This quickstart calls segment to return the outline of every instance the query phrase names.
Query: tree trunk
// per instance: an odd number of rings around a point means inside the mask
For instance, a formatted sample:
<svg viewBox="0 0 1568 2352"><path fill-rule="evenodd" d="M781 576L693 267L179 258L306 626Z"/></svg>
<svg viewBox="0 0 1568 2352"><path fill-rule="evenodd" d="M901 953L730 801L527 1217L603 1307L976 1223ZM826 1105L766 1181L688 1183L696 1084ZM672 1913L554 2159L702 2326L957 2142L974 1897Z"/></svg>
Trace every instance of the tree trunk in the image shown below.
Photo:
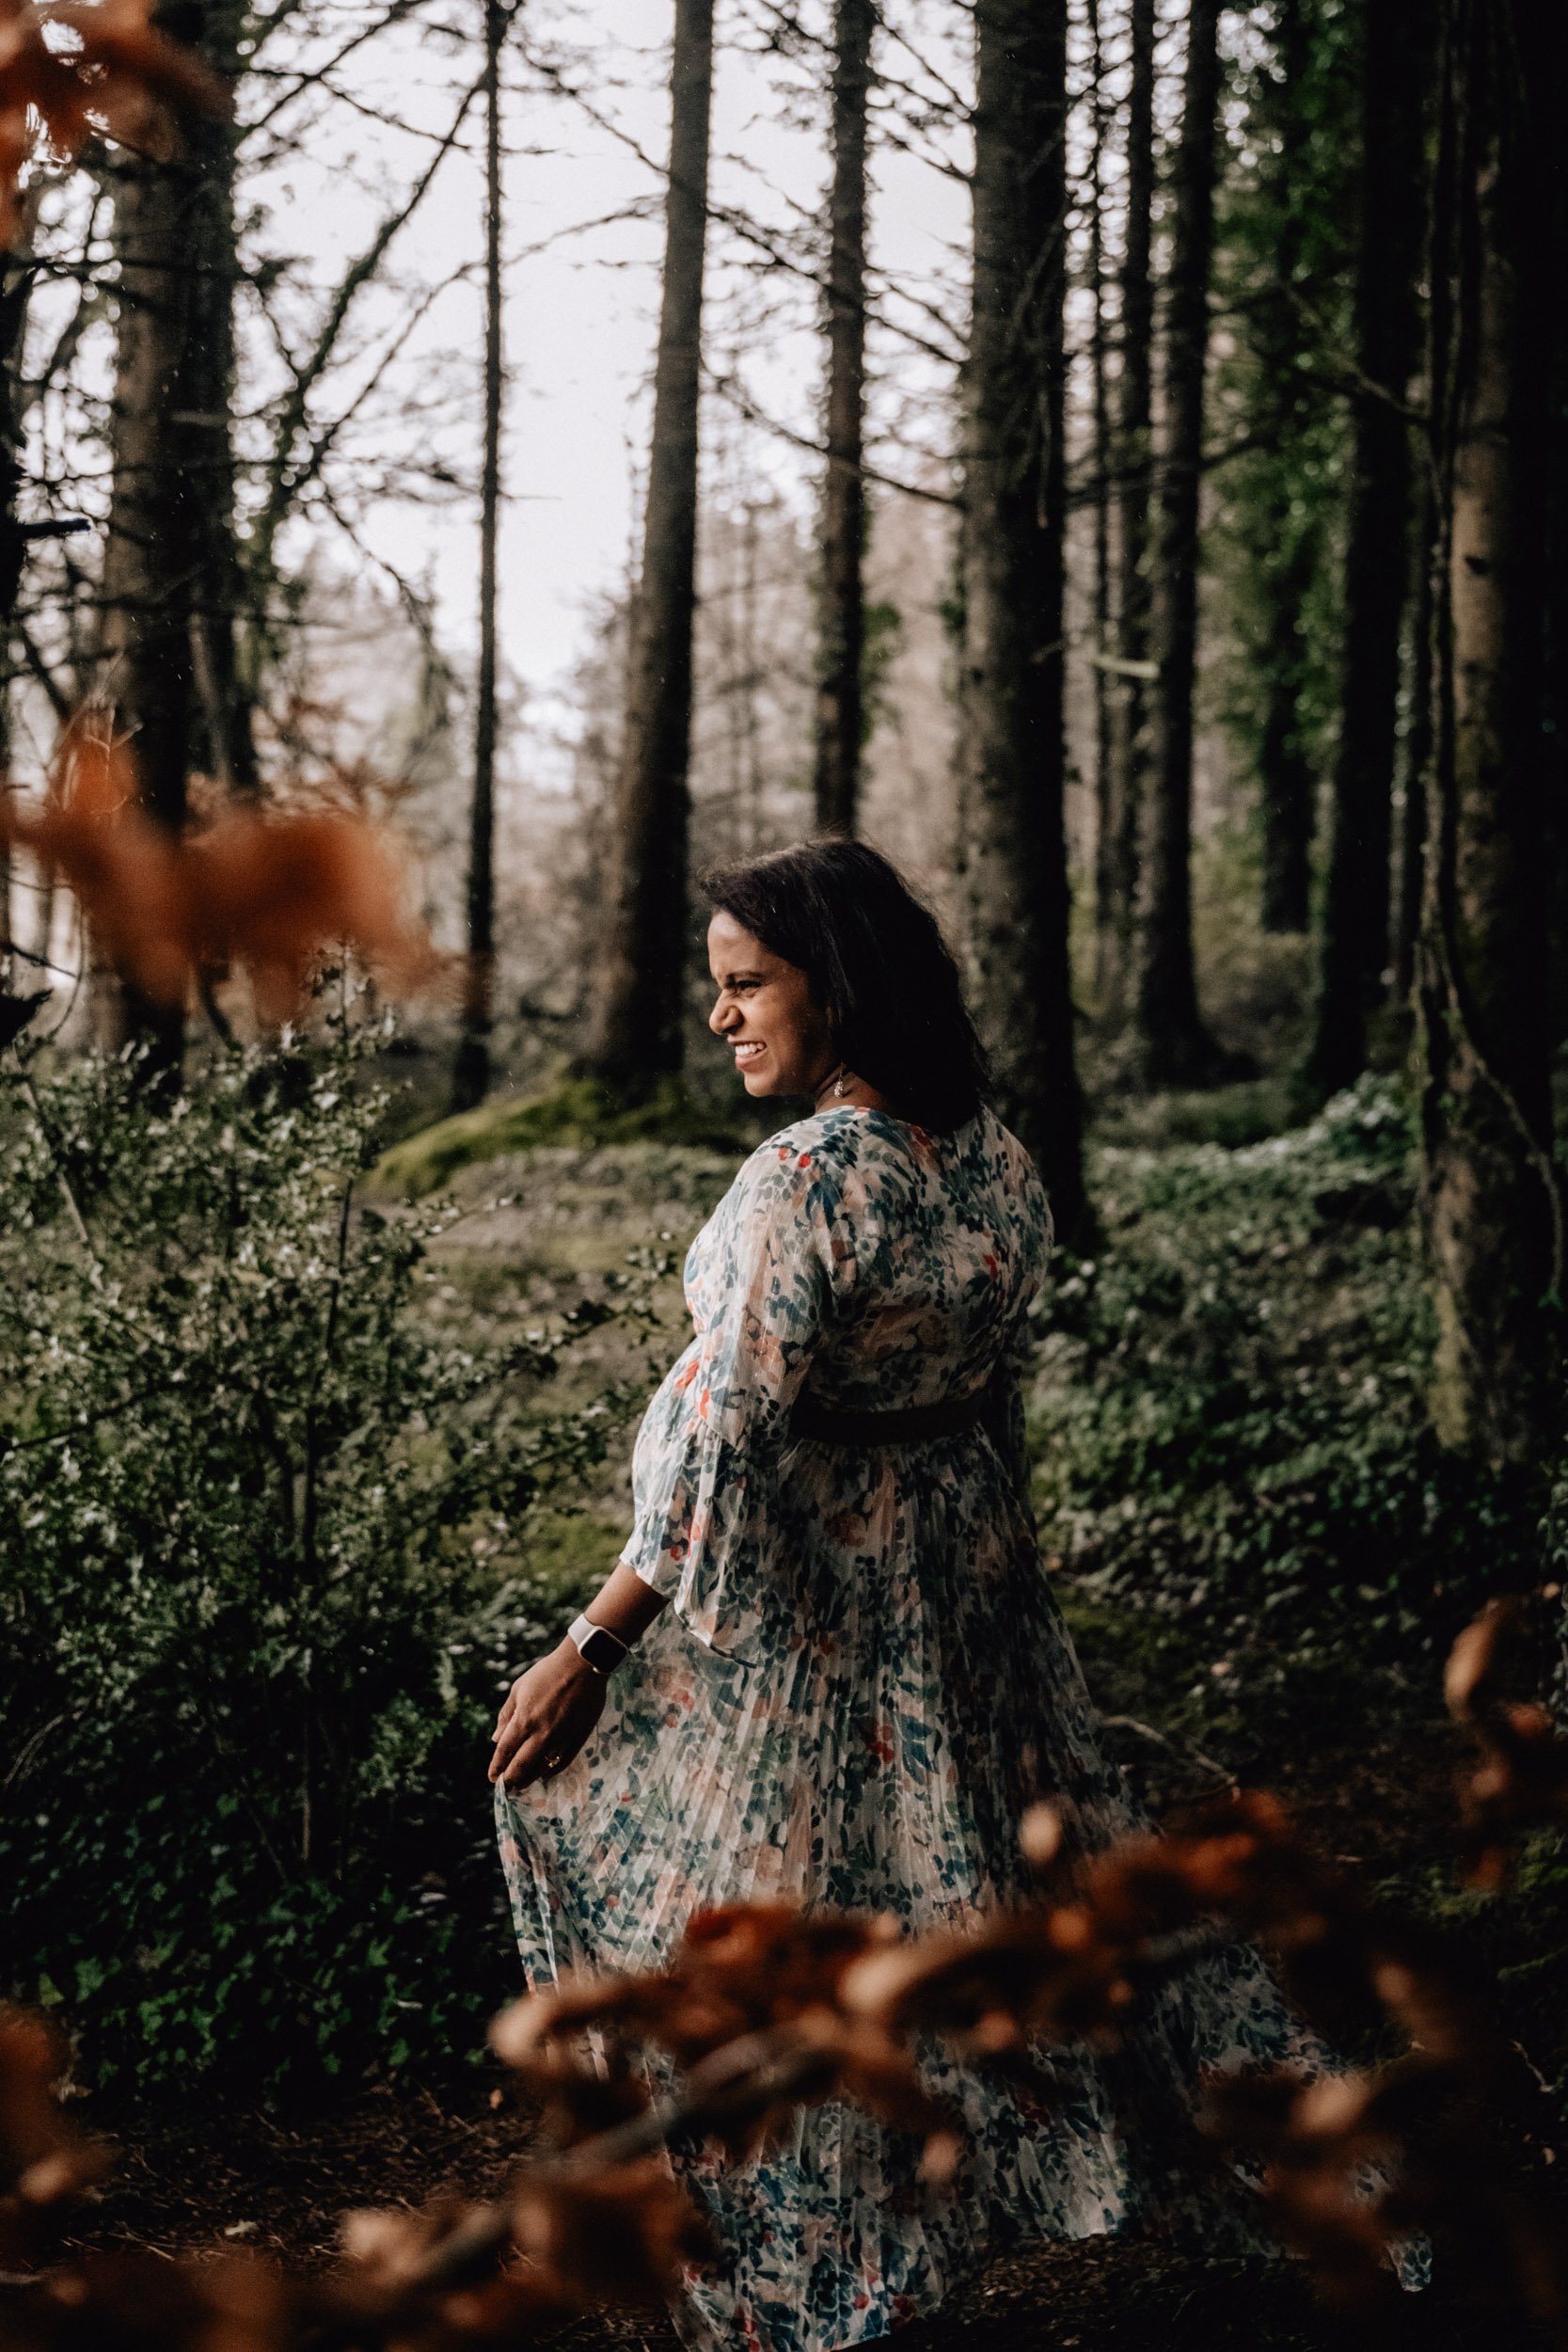
<svg viewBox="0 0 1568 2352"><path fill-rule="evenodd" d="M0 254L0 793L9 789L13 674L13 624L24 564L25 544L20 510L24 421L21 378L25 325L33 278L29 255L20 250ZM20 960L13 930L13 878L9 840L0 835L0 994L29 993L18 983Z"/></svg>
<svg viewBox="0 0 1568 2352"><path fill-rule="evenodd" d="M199 117L183 135L184 165L190 183L191 342L186 356L183 425L191 486L192 572L190 596L193 763L231 792L250 800L261 790L250 693L242 678L237 642L243 622L244 579L237 540L232 414L235 395L234 301L239 276L235 212L238 134L232 121ZM188 30L215 72L232 86L245 69L250 13L245 0L208 0L200 25L184 22L198 11L171 12L170 31Z"/></svg>
<svg viewBox="0 0 1568 2352"><path fill-rule="evenodd" d="M1267 694L1259 750L1262 822L1261 929L1271 933L1302 933L1309 928L1310 856L1317 782L1304 739L1301 709L1303 615L1316 570L1319 549L1315 533L1298 531L1290 542L1289 557L1271 581L1274 592L1265 653Z"/></svg>
<svg viewBox="0 0 1568 2352"><path fill-rule="evenodd" d="M1217 42L1220 0L1191 0L1183 113L1174 187L1175 219L1166 301L1164 410L1165 430L1157 532L1154 645L1158 670L1153 699L1153 742L1143 833L1134 1048L1141 1077L1151 1086L1203 1084L1214 1075L1219 1056L1199 1017L1193 950L1191 896L1191 824L1202 444L1220 71Z"/></svg>
<svg viewBox="0 0 1568 2352"><path fill-rule="evenodd" d="M962 386L963 454L960 852L976 1013L994 1058L1001 1111L1036 1155L1052 1195L1059 1233L1070 1244L1087 1231L1069 957L1069 893L1063 814L1064 301L1066 287L1066 0L977 0L973 326Z"/></svg>
<svg viewBox="0 0 1568 2352"><path fill-rule="evenodd" d="M0 631L4 632L3 656L8 694L10 681L11 634L25 557L25 543L20 509L24 421L20 375L24 330L33 279L31 258L24 250L0 254Z"/></svg>
<svg viewBox="0 0 1568 2352"><path fill-rule="evenodd" d="M1423 1211L1439 1329L1431 1409L1441 1439L1499 1464L1541 1465L1560 1417L1551 1372L1562 1277L1562 1205L1551 1152L1545 939L1540 838L1548 746L1544 737L1542 629L1546 490L1557 465L1547 394L1563 255L1545 240L1564 88L1562 25L1555 13L1503 0L1448 0L1433 269L1439 532L1434 781L1418 978L1423 1059Z"/></svg>
<svg viewBox="0 0 1568 2352"><path fill-rule="evenodd" d="M1092 632L1096 657L1091 675L1094 707L1095 894L1096 993L1102 1003L1114 957L1117 867L1117 818L1112 740L1111 677L1103 660L1113 649L1109 474L1112 464L1104 272L1104 165L1107 109L1102 85L1104 65L1099 0L1089 0L1092 138L1089 172L1087 275L1091 305L1090 363L1093 494Z"/></svg>
<svg viewBox="0 0 1568 2352"><path fill-rule="evenodd" d="M484 409L481 500L480 644L475 723L474 770L467 891L467 946L461 1034L453 1072L451 1108L466 1110L482 1103L489 1089L494 977L494 779L497 739L497 564L500 506L500 437L505 379L502 340L502 220L500 61L508 16L501 0L484 0L486 72L484 83L486 178Z"/></svg>
<svg viewBox="0 0 1568 2352"><path fill-rule="evenodd" d="M1261 830L1260 925L1267 933L1303 933L1309 928L1311 850L1317 782L1307 748L1303 706L1307 657L1307 612L1320 557L1319 534L1302 527L1292 511L1298 496L1299 442L1310 397L1301 366L1305 324L1298 298L1303 257L1303 204L1311 171L1308 87L1313 30L1302 0L1283 0L1272 36L1276 68L1262 129L1273 134L1274 155L1268 177L1279 223L1272 294L1259 305L1253 334L1262 374L1258 418L1270 440L1264 557L1259 575L1269 604L1262 634L1264 708L1259 753Z"/></svg>
<svg viewBox="0 0 1568 2352"><path fill-rule="evenodd" d="M227 123L192 123L174 160L164 163L124 148L116 151L117 351L110 424L112 484L102 578L98 694L112 710L117 733L129 738L143 805L157 821L174 830L184 824L193 753L199 743L226 780L248 789L255 786L247 721L239 724L233 644L236 580L231 438L234 133ZM101 977L99 1029L106 1045L146 1041L157 1066L178 1062L183 1033L182 1010L145 1001L134 987ZM237 73L246 13L237 0L181 1L153 12L163 30L191 40L220 72Z"/></svg>
<svg viewBox="0 0 1568 2352"><path fill-rule="evenodd" d="M1359 255L1355 296L1355 358L1362 387L1353 403L1354 435L1346 553L1339 736L1332 780L1328 853L1314 1033L1306 1073L1313 1091L1323 1098L1352 1082L1365 1064L1367 1023L1388 986L1392 790L1396 753L1400 641L1409 576L1410 431L1402 410L1418 357L1426 78L1418 27L1402 0L1367 0L1363 35Z"/></svg>
<svg viewBox="0 0 1568 2352"><path fill-rule="evenodd" d="M712 74L712 0L676 0L672 80L672 139L659 340L641 576L632 619L625 738L617 783L609 915L599 954L601 977L583 1069L627 1091L638 1091L682 1068L689 892L687 872L701 329Z"/></svg>
<svg viewBox="0 0 1568 2352"><path fill-rule="evenodd" d="M112 710L115 732L129 739L143 805L157 821L174 831L185 822L192 716L191 585L197 541L194 520L196 436L177 421L188 408L186 383L197 283L189 263L191 184L183 164L166 165L121 150L116 160L115 241L119 259L117 356L110 424L113 475L102 580L101 695ZM148 1002L132 984L97 974L100 1040L109 1051L139 1038L162 1067L179 1061L183 1033L182 1010Z"/></svg>
<svg viewBox="0 0 1568 2352"><path fill-rule="evenodd" d="M1118 669L1111 700L1110 768L1104 818L1109 837L1101 888L1106 911L1098 932L1097 980L1101 1010L1117 1018L1125 1011L1134 953L1140 814L1147 771L1148 695L1139 670L1149 659L1151 596L1149 573L1153 312L1151 258L1154 168L1155 0L1130 0L1125 229L1118 294L1120 361L1117 419L1118 575L1117 588Z"/></svg>
<svg viewBox="0 0 1568 2352"><path fill-rule="evenodd" d="M820 647L816 715L815 806L818 832L851 836L855 834L864 723L863 679L864 643L863 571L866 511L863 461L864 381L867 106L877 0L837 0L832 89L832 179L830 204L831 252L828 296L827 468L822 521Z"/></svg>
<svg viewBox="0 0 1568 2352"><path fill-rule="evenodd" d="M1433 546L1435 518L1430 466L1424 463L1418 469L1418 496L1415 501L1407 640L1407 718L1399 752L1391 928L1392 1001L1407 1010L1411 1004L1421 915L1433 737Z"/></svg>

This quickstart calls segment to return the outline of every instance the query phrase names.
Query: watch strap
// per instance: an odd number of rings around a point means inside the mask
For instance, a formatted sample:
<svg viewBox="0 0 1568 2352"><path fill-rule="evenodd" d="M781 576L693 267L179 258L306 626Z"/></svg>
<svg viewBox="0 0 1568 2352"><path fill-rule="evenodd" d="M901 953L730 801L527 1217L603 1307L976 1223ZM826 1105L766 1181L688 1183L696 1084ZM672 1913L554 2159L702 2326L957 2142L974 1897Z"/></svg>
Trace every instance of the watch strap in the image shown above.
<svg viewBox="0 0 1568 2352"><path fill-rule="evenodd" d="M601 1675L608 1676L623 1663L629 1653L629 1645L607 1628L595 1624L583 1613L578 1616L567 1629L567 1636L588 1665Z"/></svg>

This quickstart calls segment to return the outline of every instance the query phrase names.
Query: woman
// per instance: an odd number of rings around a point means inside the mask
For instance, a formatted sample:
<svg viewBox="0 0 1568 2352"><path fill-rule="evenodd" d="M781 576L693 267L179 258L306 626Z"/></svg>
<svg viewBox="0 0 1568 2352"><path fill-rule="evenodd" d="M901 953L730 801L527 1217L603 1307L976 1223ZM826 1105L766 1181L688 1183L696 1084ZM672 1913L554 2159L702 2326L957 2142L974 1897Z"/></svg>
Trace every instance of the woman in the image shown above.
<svg viewBox="0 0 1568 2352"><path fill-rule="evenodd" d="M752 1098L805 1096L814 1108L754 1151L689 1250L685 1279L696 1333L648 1406L634 1454L635 1527L618 1566L555 1651L520 1677L500 1712L492 1768L502 1849L527 1977L545 1985L565 1969L657 1967L699 1907L752 1899L895 1913L911 1931L962 1919L1027 1893L1017 1826L1029 1802L1048 1794L1088 1851L1138 1825L1117 1772L1100 1753L1091 1702L1035 1548L1016 1366L1052 1239L1049 1209L1032 1160L985 1104L983 1060L939 928L883 858L863 845L827 841L729 867L708 880L714 1030ZM928 2086L962 2110L969 2137L956 2187L939 2195L918 2181L919 2142L840 2104L802 2112L784 2150L743 2167L676 2158L714 2227L721 2260L693 2280L677 2325L694 2345L835 2352L933 2309L1008 2237L1085 2236L1160 2220L1229 2250L1259 2244L1236 2200L1205 2186L1191 2158L1190 2105L1200 2067L1325 2058L1250 1948L1234 1947L1168 1989L1118 2058L1054 2046L1042 2060L1041 2097L927 2057Z"/></svg>

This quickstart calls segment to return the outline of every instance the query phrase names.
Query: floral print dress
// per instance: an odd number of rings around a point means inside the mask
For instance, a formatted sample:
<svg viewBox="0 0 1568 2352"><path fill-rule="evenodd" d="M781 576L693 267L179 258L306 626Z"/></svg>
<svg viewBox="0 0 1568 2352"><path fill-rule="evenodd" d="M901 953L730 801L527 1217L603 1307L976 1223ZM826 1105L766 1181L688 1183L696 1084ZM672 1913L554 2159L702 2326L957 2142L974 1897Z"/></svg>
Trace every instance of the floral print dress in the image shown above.
<svg viewBox="0 0 1568 2352"><path fill-rule="evenodd" d="M648 1406L634 1453L635 1529L622 1558L670 1603L614 1677L594 1736L559 1777L496 1797L501 1848L527 1979L541 1987L568 1970L658 1967L697 1908L749 1899L893 1913L911 1931L961 1920L1029 1892L1017 1825L1030 1801L1049 1795L1089 1851L1142 1823L1098 1740L1094 1710L1035 1544L1014 1364L1051 1244L1050 1211L1033 1161L989 1110L943 1136L879 1112L847 1105L800 1120L754 1151L689 1249L685 1280L695 1334ZM1265 2249L1236 2188L1222 2189L1195 2159L1190 2110L1204 2071L1286 2060L1308 2072L1336 2062L1291 2010L1257 1952L1236 1945L1164 1990L1118 2055L1041 2044L1039 2094L922 2051L927 2086L961 2112L968 2138L955 2185L932 2190L918 2178L920 2141L841 2103L800 2112L785 2146L742 2166L679 2153L673 2158L712 2225L721 2258L691 2277L675 2324L692 2346L749 2352L834 2352L940 2307L985 2259L1011 2241L1162 2227L1213 2251ZM846 1445L791 1437L790 1408L808 1380L813 1402L833 1410L890 1412L992 1388L982 1425L914 1443Z"/></svg>

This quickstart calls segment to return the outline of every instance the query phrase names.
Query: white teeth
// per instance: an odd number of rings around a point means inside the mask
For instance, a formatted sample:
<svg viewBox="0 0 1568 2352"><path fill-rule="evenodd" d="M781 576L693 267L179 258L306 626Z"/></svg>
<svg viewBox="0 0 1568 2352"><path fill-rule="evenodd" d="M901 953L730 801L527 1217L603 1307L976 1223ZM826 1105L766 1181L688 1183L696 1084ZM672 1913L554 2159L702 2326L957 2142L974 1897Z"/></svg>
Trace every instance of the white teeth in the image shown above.
<svg viewBox="0 0 1568 2352"><path fill-rule="evenodd" d="M736 1044L734 1050L736 1060L755 1058L765 1049L760 1041L746 1041Z"/></svg>

